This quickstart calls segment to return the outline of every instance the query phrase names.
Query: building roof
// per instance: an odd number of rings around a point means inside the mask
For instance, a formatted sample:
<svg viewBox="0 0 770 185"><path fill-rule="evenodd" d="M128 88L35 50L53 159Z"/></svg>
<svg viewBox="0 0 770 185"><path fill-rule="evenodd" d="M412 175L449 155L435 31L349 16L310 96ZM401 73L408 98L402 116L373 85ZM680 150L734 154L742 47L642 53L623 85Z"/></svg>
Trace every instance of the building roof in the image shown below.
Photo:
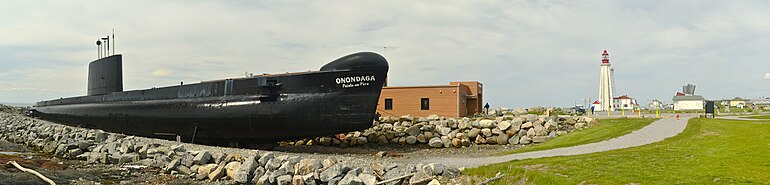
<svg viewBox="0 0 770 185"><path fill-rule="evenodd" d="M685 96L675 96L673 97L673 101L684 101L697 100L701 100L701 101L705 100L702 96L698 95L687 95Z"/></svg>
<svg viewBox="0 0 770 185"><path fill-rule="evenodd" d="M629 97L626 95L622 95L622 96L614 98L615 99L634 99L630 97Z"/></svg>
<svg viewBox="0 0 770 185"><path fill-rule="evenodd" d="M744 101L746 100L739 97L735 97L735 98L730 101Z"/></svg>

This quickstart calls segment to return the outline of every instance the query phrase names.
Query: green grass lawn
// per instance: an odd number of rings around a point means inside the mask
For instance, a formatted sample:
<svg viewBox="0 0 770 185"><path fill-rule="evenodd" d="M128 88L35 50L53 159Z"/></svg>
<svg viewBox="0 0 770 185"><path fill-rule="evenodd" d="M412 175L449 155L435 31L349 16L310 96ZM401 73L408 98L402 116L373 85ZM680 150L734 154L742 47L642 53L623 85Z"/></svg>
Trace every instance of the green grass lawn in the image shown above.
<svg viewBox="0 0 770 185"><path fill-rule="evenodd" d="M741 118L757 119L770 119L770 115L761 115L759 116L747 116Z"/></svg>
<svg viewBox="0 0 770 185"><path fill-rule="evenodd" d="M546 142L504 152L500 155L526 152L566 147L598 142L628 134L643 127L648 125L658 119L646 118L630 118L626 119L605 119L597 120L601 123L597 126L581 130L557 137Z"/></svg>
<svg viewBox="0 0 770 185"><path fill-rule="evenodd" d="M499 171L508 175L495 184L510 184L521 180L531 184L625 184L630 183L653 184L770 184L770 133L770 121L748 121L713 119L698 118L690 120L684 132L676 136L657 143L625 149L589 154L513 161L464 170L464 174L478 177L482 179L492 177Z"/></svg>

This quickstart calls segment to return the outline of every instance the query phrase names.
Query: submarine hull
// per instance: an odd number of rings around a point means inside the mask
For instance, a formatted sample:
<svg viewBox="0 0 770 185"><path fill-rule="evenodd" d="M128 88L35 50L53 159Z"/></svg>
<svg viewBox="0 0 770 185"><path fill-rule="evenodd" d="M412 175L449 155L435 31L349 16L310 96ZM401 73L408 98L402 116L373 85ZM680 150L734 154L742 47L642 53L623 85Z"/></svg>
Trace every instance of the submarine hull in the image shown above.
<svg viewBox="0 0 770 185"><path fill-rule="evenodd" d="M39 102L35 108L35 114L41 118L73 126L102 129L108 131L140 136L169 139L180 139L186 142L216 145L240 145L257 144L327 135L370 128L375 117L376 105L388 71L387 61L379 55L372 53L357 53L331 62L318 71L289 74L267 75L236 79L226 79L195 84L110 93Z"/></svg>

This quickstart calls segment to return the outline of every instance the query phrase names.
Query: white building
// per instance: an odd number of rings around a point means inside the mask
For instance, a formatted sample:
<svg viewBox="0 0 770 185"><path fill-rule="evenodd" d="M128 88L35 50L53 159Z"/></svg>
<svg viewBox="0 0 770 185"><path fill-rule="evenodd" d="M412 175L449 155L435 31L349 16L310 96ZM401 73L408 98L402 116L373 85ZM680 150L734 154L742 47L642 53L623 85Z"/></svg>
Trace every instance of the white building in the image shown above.
<svg viewBox="0 0 770 185"><path fill-rule="evenodd" d="M612 111L616 109L613 106L613 82L611 70L609 60L609 55L605 49L602 55L602 62L600 66L600 78L599 93L598 106L595 106L594 109L596 111Z"/></svg>
<svg viewBox="0 0 770 185"><path fill-rule="evenodd" d="M698 95L689 95L680 94L678 93L677 95L673 97L673 100L674 110L700 110L704 108L705 99L702 96Z"/></svg>
<svg viewBox="0 0 770 185"><path fill-rule="evenodd" d="M729 103L730 107L735 107L742 108L746 105L747 101L746 100L739 97L735 97L734 99L730 100L729 99Z"/></svg>
<svg viewBox="0 0 770 185"><path fill-rule="evenodd" d="M626 95L622 95L622 96L614 98L613 99L613 106L617 109L630 110L634 110L639 106L636 99L629 97Z"/></svg>

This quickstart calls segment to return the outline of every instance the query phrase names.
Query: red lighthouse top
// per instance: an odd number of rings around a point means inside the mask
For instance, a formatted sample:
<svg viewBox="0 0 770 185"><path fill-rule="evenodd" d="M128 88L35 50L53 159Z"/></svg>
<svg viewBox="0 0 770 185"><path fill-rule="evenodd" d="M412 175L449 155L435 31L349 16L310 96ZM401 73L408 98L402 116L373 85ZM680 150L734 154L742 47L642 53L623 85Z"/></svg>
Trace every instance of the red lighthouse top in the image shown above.
<svg viewBox="0 0 770 185"><path fill-rule="evenodd" d="M604 50L603 54L602 55L602 63L609 63L609 55L607 51L608 50Z"/></svg>

